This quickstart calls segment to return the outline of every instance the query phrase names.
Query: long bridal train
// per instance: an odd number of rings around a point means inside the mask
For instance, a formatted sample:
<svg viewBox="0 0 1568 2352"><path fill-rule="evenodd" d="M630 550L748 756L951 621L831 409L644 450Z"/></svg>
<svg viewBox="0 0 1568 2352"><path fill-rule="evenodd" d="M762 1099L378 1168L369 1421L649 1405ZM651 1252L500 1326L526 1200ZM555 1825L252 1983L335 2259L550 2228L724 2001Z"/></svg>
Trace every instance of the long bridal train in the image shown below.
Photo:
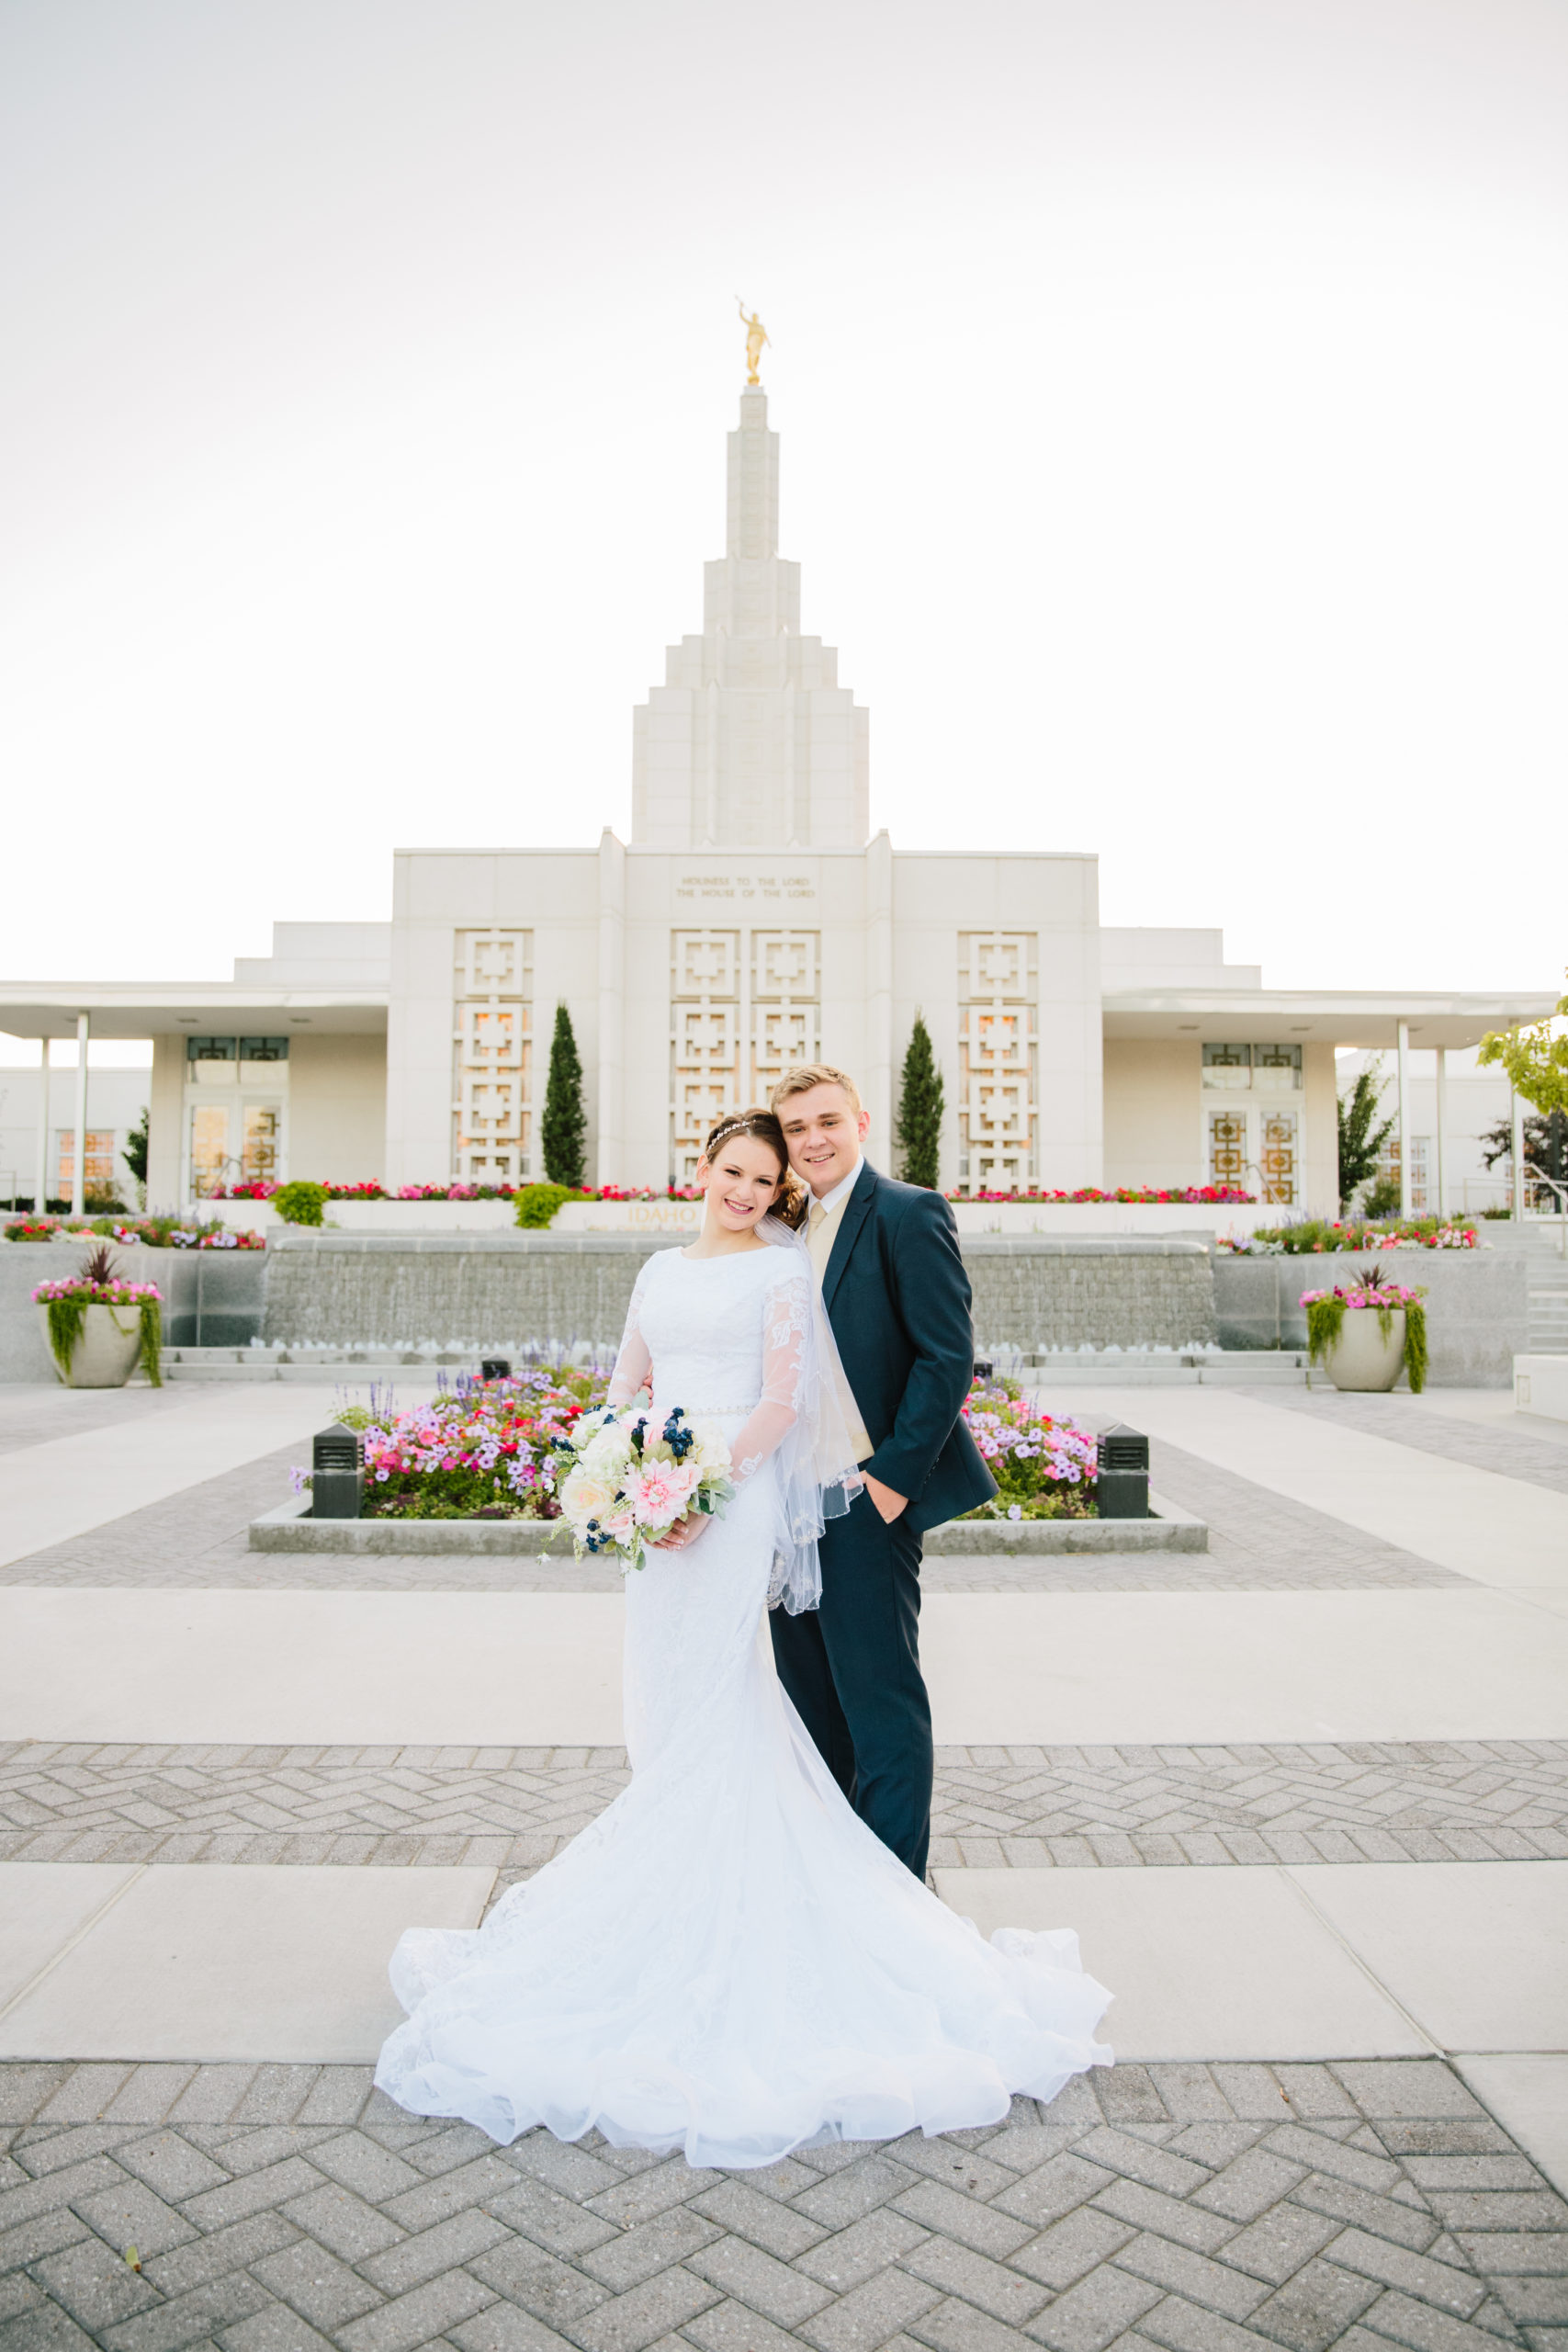
<svg viewBox="0 0 1568 2352"><path fill-rule="evenodd" d="M538 2123L569 2141L595 2127L613 2144L684 2151L693 2165L763 2166L805 2143L976 2127L1002 2119L1015 2091L1050 2099L1074 2074L1112 2056L1093 2036L1111 1996L1080 1970L1076 1935L1002 1929L988 1943L907 1871L858 1818L835 1784L776 1679L765 1615L777 1498L767 1463L688 1551L656 1554L626 1580L626 1734L635 1777L612 1806L531 1880L511 1890L479 1931L411 1930L397 1947L391 1977L409 2018L385 2043L376 2081L410 2111L466 2118L502 2143ZM655 1410L678 1403L737 1438L758 1401L780 1385L763 1335L800 1328L808 1272L770 1250L695 1261L671 1250L649 1261L633 1316L656 1367Z"/></svg>

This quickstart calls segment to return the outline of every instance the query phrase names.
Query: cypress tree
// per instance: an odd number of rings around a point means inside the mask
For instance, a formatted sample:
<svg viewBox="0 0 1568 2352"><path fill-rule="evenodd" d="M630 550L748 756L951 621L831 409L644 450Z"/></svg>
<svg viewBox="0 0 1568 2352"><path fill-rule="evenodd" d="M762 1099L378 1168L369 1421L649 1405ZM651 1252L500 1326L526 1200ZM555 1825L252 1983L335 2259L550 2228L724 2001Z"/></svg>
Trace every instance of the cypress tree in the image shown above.
<svg viewBox="0 0 1568 2352"><path fill-rule="evenodd" d="M582 1091L582 1071L568 1006L558 1002L541 1126L541 1144L545 1175L549 1182L574 1189L582 1188L586 1120Z"/></svg>
<svg viewBox="0 0 1568 2352"><path fill-rule="evenodd" d="M944 1088L922 1015L917 1012L902 1069L901 1088L895 1138L902 1153L905 1182L927 1189L938 1189Z"/></svg>

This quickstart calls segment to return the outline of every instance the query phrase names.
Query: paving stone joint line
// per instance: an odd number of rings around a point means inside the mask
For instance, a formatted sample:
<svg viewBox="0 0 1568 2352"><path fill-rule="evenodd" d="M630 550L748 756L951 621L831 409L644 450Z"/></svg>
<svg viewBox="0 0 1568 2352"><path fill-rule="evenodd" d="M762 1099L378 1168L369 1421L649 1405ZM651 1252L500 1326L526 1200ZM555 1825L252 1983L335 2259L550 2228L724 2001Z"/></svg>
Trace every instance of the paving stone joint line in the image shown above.
<svg viewBox="0 0 1568 2352"><path fill-rule="evenodd" d="M1021 2098L999 2125L933 2138L817 2147L758 2171L693 2170L682 2158L530 2132L502 2150L469 2126L409 2118L372 2089L367 2068L278 2065L0 2064L0 2352L168 2352L213 2344L220 2352L1561 2352L1568 2316L1568 2208L1444 2061L1127 2066L1075 2080L1048 2109Z"/></svg>

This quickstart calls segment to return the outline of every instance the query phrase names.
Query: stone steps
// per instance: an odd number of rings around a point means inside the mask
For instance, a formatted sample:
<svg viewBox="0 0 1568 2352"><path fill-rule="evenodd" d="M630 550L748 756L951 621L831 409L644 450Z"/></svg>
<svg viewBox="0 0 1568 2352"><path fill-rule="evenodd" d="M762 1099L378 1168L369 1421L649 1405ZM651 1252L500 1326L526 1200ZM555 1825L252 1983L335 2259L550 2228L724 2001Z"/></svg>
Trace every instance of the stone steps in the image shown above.
<svg viewBox="0 0 1568 2352"><path fill-rule="evenodd" d="M1234 1386L1308 1385L1308 1359L1305 1350L1209 1351L1167 1355L1106 1351L1090 1354L1073 1351L1047 1352L1024 1359L1021 1365L998 1355L997 1366L1040 1386Z"/></svg>

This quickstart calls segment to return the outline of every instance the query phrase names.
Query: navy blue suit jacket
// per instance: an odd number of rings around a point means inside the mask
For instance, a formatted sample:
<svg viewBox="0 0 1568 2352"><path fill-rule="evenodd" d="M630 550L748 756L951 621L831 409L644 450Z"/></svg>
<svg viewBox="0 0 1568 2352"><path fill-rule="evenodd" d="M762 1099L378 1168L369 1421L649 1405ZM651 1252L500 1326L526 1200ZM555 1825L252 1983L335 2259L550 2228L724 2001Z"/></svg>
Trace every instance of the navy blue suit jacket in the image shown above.
<svg viewBox="0 0 1568 2352"><path fill-rule="evenodd" d="M824 1303L874 1453L862 1468L908 1499L908 1523L919 1532L976 1507L998 1491L960 1414L973 1378L974 1347L970 1290L950 1208L941 1194L887 1179L865 1163L841 1214L823 1283Z"/></svg>

